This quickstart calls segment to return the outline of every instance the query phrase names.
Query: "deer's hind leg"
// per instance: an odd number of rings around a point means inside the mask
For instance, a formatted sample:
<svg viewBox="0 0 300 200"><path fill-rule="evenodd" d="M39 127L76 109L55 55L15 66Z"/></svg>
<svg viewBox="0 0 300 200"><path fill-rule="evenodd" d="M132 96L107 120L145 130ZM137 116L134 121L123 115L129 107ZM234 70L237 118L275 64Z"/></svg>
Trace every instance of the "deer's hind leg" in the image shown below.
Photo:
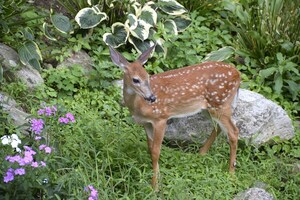
<svg viewBox="0 0 300 200"><path fill-rule="evenodd" d="M232 120L232 114L231 107L229 106L225 106L221 108L211 109L209 111L214 121L216 121L219 125L222 130L227 134L230 147L230 154L229 169L230 173L235 171L236 161L236 154L237 150L238 138L239 131L237 127L235 125Z"/></svg>

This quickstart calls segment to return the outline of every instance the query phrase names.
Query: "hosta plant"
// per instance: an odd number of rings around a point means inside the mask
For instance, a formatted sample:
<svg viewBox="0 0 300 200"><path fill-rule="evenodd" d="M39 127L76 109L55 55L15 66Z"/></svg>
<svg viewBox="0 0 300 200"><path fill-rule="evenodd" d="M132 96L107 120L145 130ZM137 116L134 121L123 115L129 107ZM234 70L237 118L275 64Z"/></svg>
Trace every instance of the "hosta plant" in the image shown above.
<svg viewBox="0 0 300 200"><path fill-rule="evenodd" d="M126 43L129 42L133 45L138 52L142 52L144 51L155 43L159 44L157 50L165 50L161 47L164 40L167 40L171 37L168 35L176 35L186 29L190 25L191 21L189 17L185 8L175 0L159 0L156 2L150 1L143 5L134 0L132 4L131 3L133 10L128 12L127 19L124 23L117 22L112 25L112 32L103 35L103 39L106 44L111 46L117 48Z"/></svg>

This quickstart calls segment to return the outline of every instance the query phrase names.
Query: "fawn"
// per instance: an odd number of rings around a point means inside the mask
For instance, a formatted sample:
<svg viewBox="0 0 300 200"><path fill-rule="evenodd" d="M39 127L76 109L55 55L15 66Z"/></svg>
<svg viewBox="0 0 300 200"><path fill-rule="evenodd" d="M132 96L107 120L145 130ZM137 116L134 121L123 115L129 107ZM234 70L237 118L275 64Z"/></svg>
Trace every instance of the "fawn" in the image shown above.
<svg viewBox="0 0 300 200"><path fill-rule="evenodd" d="M183 117L195 114L205 109L209 112L212 118L219 126L216 130L214 129L208 139L200 150L200 154L205 154L211 146L219 132L222 130L227 133L230 146L230 152L229 171L234 173L236 162L236 155L239 130L232 121L232 111L231 107L240 85L240 73L231 65L221 62L206 62L204 63L168 71L150 76L143 67L155 47L154 45L140 55L136 61L131 63L126 60L121 54L111 47L109 47L112 61L124 71L124 83L123 91L124 101L136 123L143 125L147 136L148 147L151 155L153 171L152 185L155 190L158 190L159 161L160 151L166 128L167 120L171 118Z"/></svg>

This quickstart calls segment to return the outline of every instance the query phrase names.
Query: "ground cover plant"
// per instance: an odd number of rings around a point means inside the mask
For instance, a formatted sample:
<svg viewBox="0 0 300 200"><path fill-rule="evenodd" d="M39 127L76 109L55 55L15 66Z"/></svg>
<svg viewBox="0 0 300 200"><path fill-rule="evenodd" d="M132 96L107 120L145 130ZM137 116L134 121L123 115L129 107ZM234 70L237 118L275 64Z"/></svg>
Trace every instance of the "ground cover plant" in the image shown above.
<svg viewBox="0 0 300 200"><path fill-rule="evenodd" d="M52 42L45 38L42 27L43 20L36 20L34 25L35 41L40 47L44 62L56 63L69 55L71 51L86 50L94 61L94 70L88 77L78 64L67 69L45 68L42 63L42 75L46 82L33 93L29 93L23 83L14 82L4 79L0 83L0 90L10 95L30 114L31 123L24 125L31 131L29 136L21 134L20 127L15 127L0 103L0 160L0 199L170 199L232 199L236 194L253 186L263 187L277 199L297 199L300 195L299 187L300 181L299 165L300 153L300 131L296 128L296 135L291 141L280 141L275 139L274 144L267 144L260 147L249 146L241 141L238 148L238 163L235 175L227 173L229 149L225 136L220 135L206 156L199 156L198 151L201 144L194 144L184 147L171 148L166 141L162 148L161 161L161 190L157 193L152 190L150 183L152 174L150 156L148 155L146 137L142 128L134 124L126 108L121 106L120 88L113 85L111 81L121 77L121 71L111 63L106 45L102 39L104 34L112 30L106 25L94 27L91 35L75 30L73 35L59 36L60 40ZM200 6L198 1L181 0L182 5L189 6L192 23L185 31L169 39L164 45L168 50L166 55L155 53L146 66L148 72L155 73L204 61L206 55L225 46L231 46L235 49L242 48L242 43L238 43L235 31L228 27L226 15L229 9L218 1L204 1ZM284 106L294 121L299 120L299 93L294 93L289 90L289 76L298 85L297 67L289 62L299 64L296 58L279 49L272 56L268 55L268 60L262 62L260 57L256 58L250 53L236 51L238 57L233 56L228 60L237 65L243 76L243 87L260 92ZM283 89L274 94L272 81L277 77L263 70L276 68L274 73L284 71L283 78ZM137 51L128 44L119 48L128 60L134 60L138 55ZM15 38L13 34L1 40L10 44ZM236 19L230 19L234 26L242 22ZM252 1L239 1L243 7ZM297 70L288 71L289 67L293 67ZM245 63L240 64L240 55ZM265 75L262 82L260 74Z"/></svg>

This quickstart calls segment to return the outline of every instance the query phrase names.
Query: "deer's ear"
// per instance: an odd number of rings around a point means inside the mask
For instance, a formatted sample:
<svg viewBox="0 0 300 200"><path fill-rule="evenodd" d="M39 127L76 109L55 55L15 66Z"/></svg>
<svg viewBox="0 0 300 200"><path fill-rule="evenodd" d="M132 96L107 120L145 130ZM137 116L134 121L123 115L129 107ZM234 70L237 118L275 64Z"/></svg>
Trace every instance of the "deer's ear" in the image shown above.
<svg viewBox="0 0 300 200"><path fill-rule="evenodd" d="M113 62L115 64L124 70L129 64L129 63L120 53L110 46L109 47L111 59Z"/></svg>
<svg viewBox="0 0 300 200"><path fill-rule="evenodd" d="M149 57L156 45L154 45L148 49L141 54L138 59L138 60L141 64L145 64L147 61Z"/></svg>

